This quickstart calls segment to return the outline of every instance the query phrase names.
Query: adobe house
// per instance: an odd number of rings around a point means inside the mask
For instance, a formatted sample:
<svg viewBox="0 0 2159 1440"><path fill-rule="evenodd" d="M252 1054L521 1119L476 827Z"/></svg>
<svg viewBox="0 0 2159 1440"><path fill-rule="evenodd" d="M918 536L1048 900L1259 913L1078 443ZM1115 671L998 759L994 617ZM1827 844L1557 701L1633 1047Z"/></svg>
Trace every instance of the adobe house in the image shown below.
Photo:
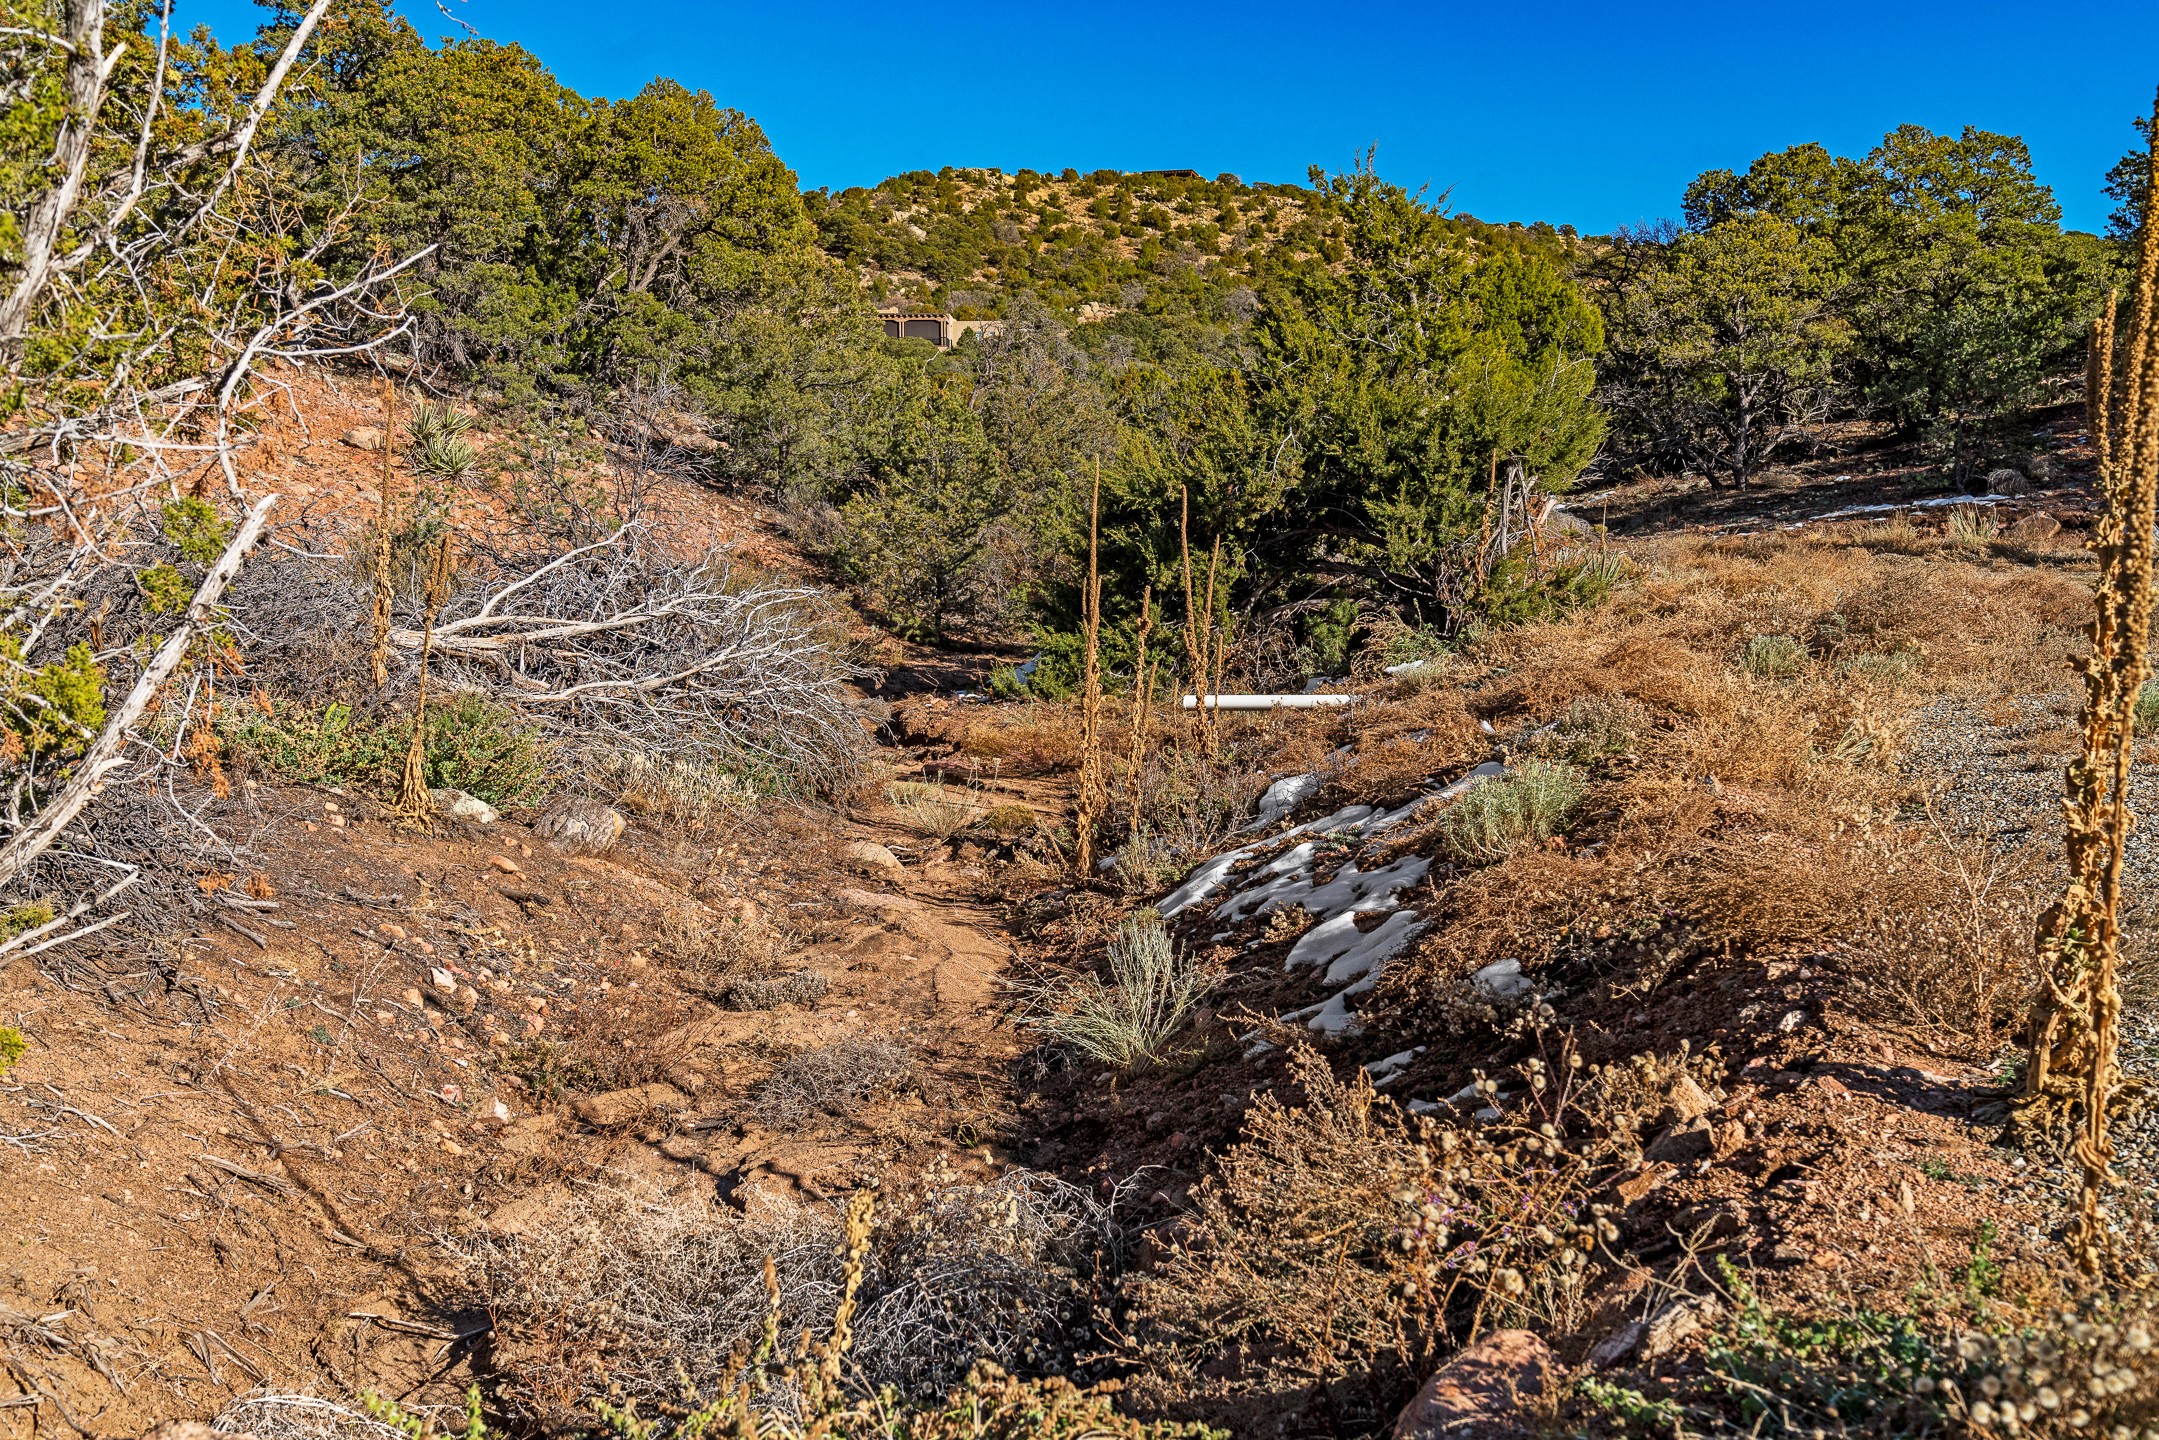
<svg viewBox="0 0 2159 1440"><path fill-rule="evenodd" d="M931 312L895 307L880 307L879 312L886 335L893 338L919 338L928 340L941 349L952 349L970 331L992 336L1002 331L1005 322L994 320L962 320L944 312Z"/></svg>

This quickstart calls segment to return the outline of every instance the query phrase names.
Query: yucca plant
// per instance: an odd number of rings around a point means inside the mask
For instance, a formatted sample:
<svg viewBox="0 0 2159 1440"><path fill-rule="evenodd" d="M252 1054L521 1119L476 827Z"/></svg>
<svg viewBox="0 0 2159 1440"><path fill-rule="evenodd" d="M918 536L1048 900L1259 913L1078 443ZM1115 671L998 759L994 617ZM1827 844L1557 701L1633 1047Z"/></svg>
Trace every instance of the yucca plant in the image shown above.
<svg viewBox="0 0 2159 1440"><path fill-rule="evenodd" d="M406 425L410 444L408 463L415 472L447 480L461 479L476 465L478 456L463 436L472 428L473 420L446 404L421 403Z"/></svg>

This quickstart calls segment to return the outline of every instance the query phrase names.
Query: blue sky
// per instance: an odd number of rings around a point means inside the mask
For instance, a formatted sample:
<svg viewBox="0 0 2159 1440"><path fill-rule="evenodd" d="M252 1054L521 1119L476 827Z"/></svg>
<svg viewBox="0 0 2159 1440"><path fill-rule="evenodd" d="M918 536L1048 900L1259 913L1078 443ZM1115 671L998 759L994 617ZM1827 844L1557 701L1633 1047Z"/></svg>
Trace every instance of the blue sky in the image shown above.
<svg viewBox="0 0 2159 1440"><path fill-rule="evenodd" d="M1340 168L1370 143L1390 179L1452 192L1452 208L1492 220L1571 222L1588 233L1677 213L1680 190L1693 174L1804 140L1859 154L1898 122L1951 131L1967 124L2023 135L2074 227L2103 227L2102 172L2131 143L2130 117L2148 111L2159 76L2159 5L2148 3L1774 3L1426 4L1040 4L695 3L663 0L596 6L589 0L444 0L462 22L495 39L524 43L581 93L620 96L665 73L754 115L807 186L865 184L902 170L958 165L1233 171L1250 180L1302 181L1308 163ZM225 39L250 34L257 12L244 0L180 0L182 23L209 22ZM430 38L459 29L428 0L400 2Z"/></svg>

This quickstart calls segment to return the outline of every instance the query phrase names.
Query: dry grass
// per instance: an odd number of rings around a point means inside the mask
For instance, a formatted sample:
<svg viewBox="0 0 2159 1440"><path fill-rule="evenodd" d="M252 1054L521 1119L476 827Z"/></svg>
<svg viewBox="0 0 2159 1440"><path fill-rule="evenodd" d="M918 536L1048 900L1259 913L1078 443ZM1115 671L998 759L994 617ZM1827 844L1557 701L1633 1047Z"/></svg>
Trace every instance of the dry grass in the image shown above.
<svg viewBox="0 0 2159 1440"><path fill-rule="evenodd" d="M1413 960L1390 968L1374 1001L1412 1026L1439 1022L1469 969L1512 954L1530 968L1555 954L1582 905L1568 899L1610 893L1637 915L1674 914L1687 928L1686 946L1758 956L1832 953L1851 983L1852 1004L1877 1021L1928 1026L1980 1049L1998 1042L2033 983L2024 955L2034 903L2023 861L1954 842L1908 819L1908 786L1897 767L1917 712L1941 695L1969 702L2025 690L2076 646L2089 595L2073 570L1993 559L1977 564L1937 541L1919 555L1802 534L1650 543L1644 582L1597 611L1484 639L1472 657L1493 672L1473 699L1517 727L1517 750L1586 768L1591 784L1569 840L1602 847L1594 861L1521 848L1488 872L1442 879L1427 903L1434 930ZM1779 663L1735 664L1763 636L1781 638Z"/></svg>
<svg viewBox="0 0 2159 1440"><path fill-rule="evenodd" d="M746 972L759 977L781 967L795 945L790 934L755 911L721 917L701 906L687 905L665 911L654 921L653 946L694 980L709 983Z"/></svg>
<svg viewBox="0 0 2159 1440"><path fill-rule="evenodd" d="M871 1101L892 1094L913 1082L918 1074L914 1058L906 1048L891 1041L868 1037L852 1037L793 1056L750 1091L751 1110L760 1124L772 1129L792 1129L818 1117L845 1118L858 1112Z"/></svg>
<svg viewBox="0 0 2159 1440"><path fill-rule="evenodd" d="M1171 938L1161 921L1150 912L1126 921L1108 943L1106 960L1110 979L1087 975L1042 985L1033 991L1029 1025L1054 1042L1119 1070L1160 1063L1220 975Z"/></svg>
<svg viewBox="0 0 2159 1440"><path fill-rule="evenodd" d="M905 825L921 834L940 840L948 840L981 820L985 808L965 792L950 789L936 782L900 781L887 786L887 800Z"/></svg>
<svg viewBox="0 0 2159 1440"><path fill-rule="evenodd" d="M519 1233L462 1241L457 1253L495 1320L496 1360L521 1408L545 1424L589 1423L588 1401L610 1394L660 1408L681 1400L684 1381L697 1394L719 1391L771 1319L788 1347L797 1335L828 1336L846 1279L841 1216L826 1206L765 1206L756 1220L630 1186L587 1188ZM1087 1194L1050 1176L1017 1169L979 1186L933 1172L916 1190L882 1196L863 1257L848 1360L852 1389L871 1396L888 1385L909 1398L932 1398L961 1383L975 1362L1069 1372L1093 1342L1094 1277L1117 1266L1123 1239L1110 1212Z"/></svg>

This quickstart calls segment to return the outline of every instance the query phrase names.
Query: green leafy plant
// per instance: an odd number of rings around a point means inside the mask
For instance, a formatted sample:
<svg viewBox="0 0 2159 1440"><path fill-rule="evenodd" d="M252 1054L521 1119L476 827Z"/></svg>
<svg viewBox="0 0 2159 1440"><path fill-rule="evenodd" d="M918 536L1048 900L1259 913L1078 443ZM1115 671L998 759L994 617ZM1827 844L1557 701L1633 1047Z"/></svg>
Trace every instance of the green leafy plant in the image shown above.
<svg viewBox="0 0 2159 1440"><path fill-rule="evenodd" d="M410 721L398 716L360 716L342 704L332 704L320 712L298 711L275 717L247 711L225 725L224 736L235 751L251 757L284 779L302 783L338 785L379 794L394 792L410 735ZM459 695L428 712L423 737L425 779L431 788L457 788L499 807L525 804L542 797L549 787L545 750L539 734L509 709L475 696Z"/></svg>
<svg viewBox="0 0 2159 1440"><path fill-rule="evenodd" d="M58 660L37 668L25 663L19 638L0 635L0 731L8 738L0 747L0 758L31 759L78 756L104 723L103 668L97 664L87 643L77 642Z"/></svg>
<svg viewBox="0 0 2159 1440"><path fill-rule="evenodd" d="M185 609L195 589L178 570L170 564L161 562L136 573L135 579L144 599L145 606L152 615L177 614Z"/></svg>
<svg viewBox="0 0 2159 1440"><path fill-rule="evenodd" d="M28 1040L17 1027L0 1024L0 1076L5 1076L28 1050Z"/></svg>

